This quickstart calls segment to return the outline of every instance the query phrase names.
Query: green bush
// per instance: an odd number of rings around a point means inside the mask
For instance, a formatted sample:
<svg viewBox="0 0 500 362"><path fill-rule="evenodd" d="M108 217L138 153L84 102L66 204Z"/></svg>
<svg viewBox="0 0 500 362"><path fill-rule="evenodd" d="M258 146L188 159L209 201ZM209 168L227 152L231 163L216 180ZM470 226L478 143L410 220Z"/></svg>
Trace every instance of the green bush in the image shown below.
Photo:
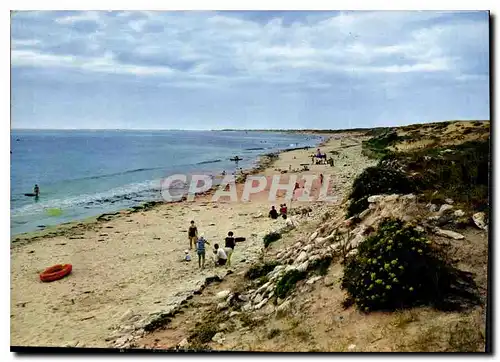
<svg viewBox="0 0 500 362"><path fill-rule="evenodd" d="M284 274L279 280L276 285L275 290L275 295L280 298L285 298L294 288L297 282L306 278L308 272L303 272L296 270L291 270Z"/></svg>
<svg viewBox="0 0 500 362"><path fill-rule="evenodd" d="M347 260L342 280L341 287L347 291L350 301L358 306L362 311L383 310L393 310L418 305L432 305L439 308L452 309L478 302L476 287L470 274L459 271L446 264L443 260L443 254L432 248L425 235L417 231L411 226L405 226L401 220L385 219L380 225L377 233L367 238L358 248L358 254Z"/></svg>
<svg viewBox="0 0 500 362"><path fill-rule="evenodd" d="M267 248L271 243L280 239L281 238L281 234L280 233L272 232L266 235L265 235L263 239L265 247Z"/></svg>
<svg viewBox="0 0 500 362"><path fill-rule="evenodd" d="M402 172L377 165L366 169L355 179L350 196L351 201L348 208L347 217L353 216L365 210L368 206L368 197L373 195L399 193L411 193L414 189L414 183Z"/></svg>
<svg viewBox="0 0 500 362"><path fill-rule="evenodd" d="M249 279L255 279L259 278L264 277L270 272L274 270L274 269L279 263L275 261L270 262L254 265L248 269L244 276Z"/></svg>

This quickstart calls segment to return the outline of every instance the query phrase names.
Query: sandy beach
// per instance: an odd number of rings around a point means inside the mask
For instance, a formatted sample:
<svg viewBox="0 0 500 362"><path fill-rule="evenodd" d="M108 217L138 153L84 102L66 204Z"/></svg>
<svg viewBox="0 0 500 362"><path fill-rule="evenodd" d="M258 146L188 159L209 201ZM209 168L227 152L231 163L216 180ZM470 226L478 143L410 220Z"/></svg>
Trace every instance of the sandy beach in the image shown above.
<svg viewBox="0 0 500 362"><path fill-rule="evenodd" d="M117 336L124 319L135 321L138 325L154 313L165 309L188 295L207 277L217 272L208 259L206 270L198 270L196 253L191 251L193 262L181 262L188 245L187 230L190 220L195 220L199 230L212 245L217 242L221 243L230 229L237 236L246 237L245 241L237 244L232 260L232 271L237 272L255 261L263 247L262 238L266 233L286 223L283 219L273 220L267 217L271 204L279 207L280 199L270 204L266 197L251 198L251 202L212 202L208 196L196 198L196 202L164 203L145 211L131 212L124 211L110 220L82 224L34 238L34 234L20 236L11 245L11 346L52 346L109 347L112 339ZM360 138L350 134L332 137L321 146L322 152L338 151L334 165L311 165L311 155L314 149L283 152L275 162L260 173L266 176L280 174L280 169L299 176L306 174L332 176L332 188L340 203L348 191L354 178L371 162L362 156ZM69 276L53 283L41 283L38 274L48 267L59 263L71 263L74 269ZM309 171L292 171L301 169L307 163ZM315 209L321 209L320 203L310 204Z"/></svg>

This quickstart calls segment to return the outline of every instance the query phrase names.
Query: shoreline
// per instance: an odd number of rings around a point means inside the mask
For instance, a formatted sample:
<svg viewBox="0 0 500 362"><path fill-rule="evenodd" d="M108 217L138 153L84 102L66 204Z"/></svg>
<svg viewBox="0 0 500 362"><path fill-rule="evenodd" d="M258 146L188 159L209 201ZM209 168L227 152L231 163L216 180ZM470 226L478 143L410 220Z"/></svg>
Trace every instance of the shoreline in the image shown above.
<svg viewBox="0 0 500 362"><path fill-rule="evenodd" d="M108 347L128 336L138 337L147 325L163 318L194 293L198 293L203 284L226 272L241 273L258 260L264 249L262 239L266 234L287 228L287 222L279 217L276 221L266 216L270 205L279 203L282 197L270 202L266 197L241 203L208 201L206 195L201 195L194 203L184 202L151 204L147 207L105 216L98 221L63 226L58 233L26 237L23 242L11 242L11 346L37 346ZM190 220L194 220L210 244L222 243L229 230L247 239L236 246L230 268L216 268L211 260L211 252L207 253L206 269L199 270L196 253L191 252L193 262L181 262L185 251L189 246L186 232ZM338 175L334 191L341 196L347 193L353 179L367 164L361 154L361 145L356 141L356 147L342 146L339 139L323 141L324 152L340 150L342 154L339 158L345 161L332 168L326 165L310 165L311 172L316 175L321 173ZM277 169L297 168L301 163L310 162L310 152L302 149L288 152L281 152L277 158L262 157L252 170L267 176L275 174ZM336 210L338 206L320 202L313 202L311 215L293 215L303 208L297 204L290 212L290 218L298 222L299 230L328 210ZM52 264L73 264L73 272L67 277L52 283L41 283L38 274ZM292 171L299 177L305 174L301 171Z"/></svg>
<svg viewBox="0 0 500 362"><path fill-rule="evenodd" d="M183 202L187 202L184 196L180 201L145 201L133 206L102 213L96 215L61 223L46 226L42 229L29 231L16 234L11 234L10 239L11 244L25 242L28 240L35 240L49 236L57 236L65 234L72 231L80 231L88 228L103 221L109 221L118 217L128 215L142 210L143 211L155 206L165 204L174 204ZM314 136L323 138L314 146L307 146L283 149L259 155L256 159L253 166L246 169L242 169L241 173L235 175L235 181L237 185L244 183L244 177L255 174L262 171L271 166L274 161L283 153L312 148L315 147L320 147L328 140L328 136L315 134ZM218 185L213 185L210 189L204 192L195 194L195 197L211 196L218 189ZM102 217L108 215L112 216L101 221Z"/></svg>

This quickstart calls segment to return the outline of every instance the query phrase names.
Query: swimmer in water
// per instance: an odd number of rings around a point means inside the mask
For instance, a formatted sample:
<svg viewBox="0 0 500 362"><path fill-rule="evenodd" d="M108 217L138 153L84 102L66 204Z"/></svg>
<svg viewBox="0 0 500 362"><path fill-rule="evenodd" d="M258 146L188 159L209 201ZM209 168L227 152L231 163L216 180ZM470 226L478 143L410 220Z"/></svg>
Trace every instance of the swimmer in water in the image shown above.
<svg viewBox="0 0 500 362"><path fill-rule="evenodd" d="M36 184L35 183L34 190L35 197L38 197L39 195L39 186Z"/></svg>

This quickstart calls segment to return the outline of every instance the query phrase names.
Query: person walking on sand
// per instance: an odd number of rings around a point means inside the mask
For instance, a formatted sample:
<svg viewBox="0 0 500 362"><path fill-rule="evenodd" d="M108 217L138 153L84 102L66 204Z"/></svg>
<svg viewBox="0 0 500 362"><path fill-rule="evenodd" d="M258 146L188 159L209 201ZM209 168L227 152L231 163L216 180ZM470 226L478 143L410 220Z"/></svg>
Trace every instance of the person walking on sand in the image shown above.
<svg viewBox="0 0 500 362"><path fill-rule="evenodd" d="M233 232L229 230L228 235L225 239L225 250L227 257L227 265L230 266L231 266L231 257L234 251L235 243L235 239L233 236Z"/></svg>
<svg viewBox="0 0 500 362"><path fill-rule="evenodd" d="M324 178L323 174L320 174L320 184L323 185L323 178Z"/></svg>
<svg viewBox="0 0 500 362"><path fill-rule="evenodd" d="M191 250L193 247L193 245L195 245L198 238L198 231L194 221L192 220L189 227L188 232L189 243L190 245L189 249Z"/></svg>
<svg viewBox="0 0 500 362"><path fill-rule="evenodd" d="M196 246L197 251L199 268L204 269L205 263L205 244L210 245L210 243L204 238L204 234L202 233L200 237L197 241Z"/></svg>

